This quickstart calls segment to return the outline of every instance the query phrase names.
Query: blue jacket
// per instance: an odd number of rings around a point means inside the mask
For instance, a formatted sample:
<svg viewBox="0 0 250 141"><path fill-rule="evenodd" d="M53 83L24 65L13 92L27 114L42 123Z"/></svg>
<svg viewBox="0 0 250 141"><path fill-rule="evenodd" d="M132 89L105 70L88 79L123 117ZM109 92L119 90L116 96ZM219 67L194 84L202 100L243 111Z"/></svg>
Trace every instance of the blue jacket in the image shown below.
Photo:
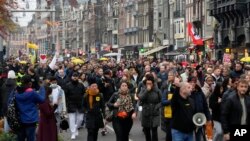
<svg viewBox="0 0 250 141"><path fill-rule="evenodd" d="M20 115L20 119L22 123L27 123L27 124L31 123L35 123L38 122L39 117L38 112L38 108L37 104L42 103L45 101L45 88L43 87L41 87L39 91L39 93L35 92L34 90L30 91L26 91L23 93L16 94L16 101L18 109Z"/></svg>

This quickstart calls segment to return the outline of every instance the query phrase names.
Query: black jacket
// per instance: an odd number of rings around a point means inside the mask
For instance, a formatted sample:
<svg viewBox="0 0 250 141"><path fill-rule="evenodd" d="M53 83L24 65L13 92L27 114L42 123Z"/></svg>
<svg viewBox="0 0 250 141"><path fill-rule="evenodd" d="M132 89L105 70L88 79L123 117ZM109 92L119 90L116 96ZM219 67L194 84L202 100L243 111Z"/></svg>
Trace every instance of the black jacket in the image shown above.
<svg viewBox="0 0 250 141"><path fill-rule="evenodd" d="M75 84L71 82L70 82L66 85L65 94L66 101L68 113L75 113L78 109L78 113L79 112L83 113L83 106L82 108L83 97L85 92L85 88L83 84L79 83L79 82Z"/></svg>
<svg viewBox="0 0 250 141"><path fill-rule="evenodd" d="M100 93L95 96L93 96L93 107L94 108L90 109L89 102L89 95L85 94L84 96L83 105L84 110L86 113L86 128L96 129L99 128L104 128L103 117L105 117L105 105L103 97L101 93Z"/></svg>
<svg viewBox="0 0 250 141"><path fill-rule="evenodd" d="M192 98L194 102L195 105L194 106L195 113L204 113L208 121L210 121L212 119L211 114L209 110L209 108L207 102L207 101L204 94L199 86L196 85L196 89L195 87L196 90L192 92L190 98Z"/></svg>
<svg viewBox="0 0 250 141"><path fill-rule="evenodd" d="M46 69L48 68L45 68L39 67L36 72L39 77L41 77L45 78L46 76Z"/></svg>
<svg viewBox="0 0 250 141"><path fill-rule="evenodd" d="M229 96L223 104L221 112L221 120L222 126L224 133L229 133L230 131L230 127L236 125L241 125L241 121L242 111L243 110L242 107L240 100L240 99L237 93L235 92L234 94ZM250 122L250 98L249 96L245 96L245 103L247 111L247 124L249 124Z"/></svg>
<svg viewBox="0 0 250 141"><path fill-rule="evenodd" d="M189 97L186 99L182 98L179 93L179 89L177 89L174 94L172 98L171 106L172 110L172 128L181 132L188 133L194 132L195 126L192 120L193 116L195 113L195 105L193 99Z"/></svg>
<svg viewBox="0 0 250 141"><path fill-rule="evenodd" d="M16 81L13 79L6 79L5 83L2 85L1 90L0 98L1 102L1 105L0 105L2 109L3 113L3 115L5 115L7 111L8 101L9 96L12 91L15 90L16 86Z"/></svg>
<svg viewBox="0 0 250 141"><path fill-rule="evenodd" d="M104 100L105 102L109 102L108 101L112 95L115 91L115 87L114 80L106 77L102 78L100 78L102 79L98 81L102 81L98 83L102 83L100 85L100 88L98 84L98 86L100 89L103 94ZM106 83L109 85L105 86L105 84Z"/></svg>
<svg viewBox="0 0 250 141"><path fill-rule="evenodd" d="M61 85L61 87L64 91L66 88L66 84L70 82L70 80L66 75L63 77L59 77L61 76L56 75L57 83L60 87Z"/></svg>
<svg viewBox="0 0 250 141"><path fill-rule="evenodd" d="M220 123L221 119L221 103L218 102L219 97L220 98L222 98L223 95L219 95L215 93L213 93L210 97L209 101L209 105L212 110L212 119L216 121L219 121Z"/></svg>
<svg viewBox="0 0 250 141"><path fill-rule="evenodd" d="M141 102L142 108L142 116L141 123L143 127L149 127L147 128L158 127L160 124L160 117L161 99L161 92L155 85L154 88L151 90L149 92L146 88L141 90L138 97Z"/></svg>

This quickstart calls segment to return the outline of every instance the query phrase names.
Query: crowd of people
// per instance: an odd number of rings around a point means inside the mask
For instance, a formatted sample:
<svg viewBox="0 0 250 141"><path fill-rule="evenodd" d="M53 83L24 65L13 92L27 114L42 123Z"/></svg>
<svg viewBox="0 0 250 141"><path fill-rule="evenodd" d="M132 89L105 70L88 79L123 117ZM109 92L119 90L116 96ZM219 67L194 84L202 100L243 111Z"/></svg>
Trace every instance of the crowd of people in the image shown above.
<svg viewBox="0 0 250 141"><path fill-rule="evenodd" d="M0 116L4 118L5 123L4 132L12 132L16 134L18 141L58 141L58 132L62 130L61 126L61 122L66 118L68 122L72 140L76 139L79 134L79 130L84 124L88 132L87 141L97 141L99 129L103 136L107 134L106 125L111 122L116 135L116 141L128 141L130 132L133 126L133 122L137 117L140 121L146 141L158 141L158 126L166 133L165 141L201 141L210 140L217 141L230 140L230 129L235 125L250 125L250 98L249 94L250 78L250 70L240 62L225 63L215 62L203 62L195 66L190 63L178 63L173 61L161 60L155 60L144 58L136 61L122 60L118 63L111 61L102 61L92 60L82 64L74 64L70 60L51 64L50 62L46 64L21 64L17 61L13 59L7 60L0 78L1 93L0 98ZM9 98L14 94L21 129L14 132L11 128L12 122L8 117ZM201 126L197 126L193 121L193 116L197 113L201 113L205 115L207 121L205 125Z"/></svg>

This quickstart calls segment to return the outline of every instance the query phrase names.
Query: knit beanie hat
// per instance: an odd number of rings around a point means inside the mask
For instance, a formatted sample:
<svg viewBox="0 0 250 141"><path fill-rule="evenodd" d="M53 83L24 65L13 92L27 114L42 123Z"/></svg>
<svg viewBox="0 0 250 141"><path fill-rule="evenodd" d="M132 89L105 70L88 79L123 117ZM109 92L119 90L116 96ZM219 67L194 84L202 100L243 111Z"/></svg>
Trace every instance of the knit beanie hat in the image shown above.
<svg viewBox="0 0 250 141"><path fill-rule="evenodd" d="M16 76L14 71L12 70L8 71L8 73L7 78L12 79L16 79Z"/></svg>

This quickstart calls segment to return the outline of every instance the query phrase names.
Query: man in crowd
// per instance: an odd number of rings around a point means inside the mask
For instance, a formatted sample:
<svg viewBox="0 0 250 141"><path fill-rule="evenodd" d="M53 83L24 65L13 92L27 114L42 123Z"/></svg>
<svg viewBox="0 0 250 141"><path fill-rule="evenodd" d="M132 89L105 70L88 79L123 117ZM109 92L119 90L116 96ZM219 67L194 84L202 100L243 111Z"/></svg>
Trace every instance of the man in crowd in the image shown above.
<svg viewBox="0 0 250 141"><path fill-rule="evenodd" d="M83 115L84 117L83 110L83 105L82 107L83 97L85 92L85 88L83 84L79 83L78 78L79 80L79 76L76 72L72 74L71 81L66 85L65 94L66 99L67 107L69 118L69 123L71 134L71 139L76 139L76 135L77 137L79 135L78 130L83 120Z"/></svg>
<svg viewBox="0 0 250 141"><path fill-rule="evenodd" d="M69 81L68 76L66 75L64 70L63 69L59 69L58 72L57 74L56 72L56 77L57 83L60 87L61 86L62 89L65 90L66 85Z"/></svg>
<svg viewBox="0 0 250 141"><path fill-rule="evenodd" d="M7 132L9 131L9 126L7 122L6 115L7 110L8 106L8 100L9 96L12 91L15 91L16 85L16 79L15 81L16 77L15 72L12 70L11 69L8 73L6 81L4 83L1 88L0 92L1 92L0 96L1 110L2 110L5 122L4 123L4 131Z"/></svg>
<svg viewBox="0 0 250 141"><path fill-rule="evenodd" d="M194 109L194 105L195 107L193 100L189 97L191 94L192 89L192 85L186 82L182 82L180 85L180 88L178 92L178 90L174 93L171 104L172 110L172 132L171 130L172 136L172 141L193 141L193 132L195 128L195 126L192 120L193 116L195 112Z"/></svg>
<svg viewBox="0 0 250 141"><path fill-rule="evenodd" d="M226 100L224 104L223 102L221 113L222 111L221 121L224 134L224 139L225 141L229 141L230 139L230 131L234 126L245 125L249 125L250 123L250 110L247 109L250 109L250 97L246 94L248 90L248 83L246 80L242 79L241 78L238 82L236 92L235 90L233 95L232 93Z"/></svg>

